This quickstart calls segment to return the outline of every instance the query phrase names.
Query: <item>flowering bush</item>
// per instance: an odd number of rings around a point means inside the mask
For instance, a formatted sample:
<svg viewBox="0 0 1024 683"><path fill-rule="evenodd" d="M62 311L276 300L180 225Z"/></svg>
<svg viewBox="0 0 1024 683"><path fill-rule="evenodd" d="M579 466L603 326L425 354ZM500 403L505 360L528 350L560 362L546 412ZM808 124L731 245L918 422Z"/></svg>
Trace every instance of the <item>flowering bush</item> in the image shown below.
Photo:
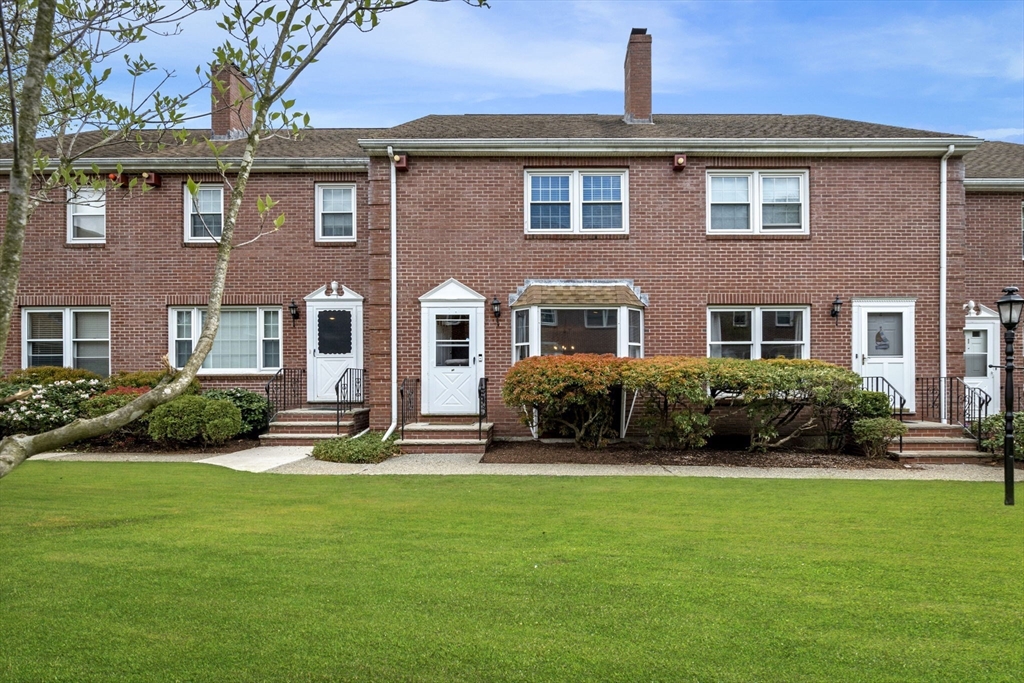
<svg viewBox="0 0 1024 683"><path fill-rule="evenodd" d="M88 370L51 366L41 366L16 370L4 378L4 382L24 388L29 388L35 385L45 385L60 381L95 380L101 380L100 376Z"/></svg>
<svg viewBox="0 0 1024 683"><path fill-rule="evenodd" d="M106 385L98 379L59 380L45 385L36 384L29 387L33 392L29 397L4 406L0 410L0 435L5 436L12 434L36 434L68 424L80 416L83 404L98 393L106 389Z"/></svg>

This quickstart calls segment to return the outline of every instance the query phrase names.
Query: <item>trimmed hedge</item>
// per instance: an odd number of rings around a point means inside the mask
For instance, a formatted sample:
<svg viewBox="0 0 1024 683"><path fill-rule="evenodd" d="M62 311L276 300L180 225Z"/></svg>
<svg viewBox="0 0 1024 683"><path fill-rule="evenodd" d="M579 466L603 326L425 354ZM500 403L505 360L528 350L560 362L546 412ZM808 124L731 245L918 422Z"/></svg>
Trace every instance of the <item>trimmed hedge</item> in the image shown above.
<svg viewBox="0 0 1024 683"><path fill-rule="evenodd" d="M144 370L129 372L120 372L113 375L108 379L108 383L111 388L119 387L152 389L166 378L171 379L173 375L164 370L148 371ZM201 391L201 385L198 379L193 378L183 395L198 395Z"/></svg>
<svg viewBox="0 0 1024 683"><path fill-rule="evenodd" d="M905 424L890 417L874 417L855 421L852 426L855 441L863 447L867 456L873 458L882 458L888 456L888 448L892 441L906 434L908 430Z"/></svg>
<svg viewBox="0 0 1024 683"><path fill-rule="evenodd" d="M11 371L1 382L21 388L26 388L36 385L46 385L61 381L96 380L100 382L106 382L101 376L88 370L51 366L41 366Z"/></svg>
<svg viewBox="0 0 1024 683"><path fill-rule="evenodd" d="M205 444L220 444L237 435L242 427L241 411L231 401L210 399L200 396L182 396L153 410L150 415L149 434L152 439L163 443L180 445L201 442Z"/></svg>
<svg viewBox="0 0 1024 683"><path fill-rule="evenodd" d="M616 432L617 415L612 414L612 391L622 387L643 397L643 408L636 421L650 445L696 448L704 445L714 432L715 410L718 405L741 406L749 419L751 449L762 449L778 444L816 427L825 433L826 447L837 450L843 446L853 420L876 413L883 401L888 415L888 397L860 391L861 378L854 372L822 361L778 359L764 360L676 357L627 359L606 355L577 354L570 356L529 357L515 364L506 375L502 398L508 406L523 413L523 420L535 435L555 428L572 435L580 446L597 447ZM782 430L796 424L790 436L780 440Z"/></svg>
<svg viewBox="0 0 1024 683"><path fill-rule="evenodd" d="M231 389L216 389L203 392L202 396L211 399L220 399L229 401L239 408L241 414L242 424L239 435L246 436L258 434L268 427L271 407L265 395L241 388L233 388Z"/></svg>
<svg viewBox="0 0 1024 683"><path fill-rule="evenodd" d="M398 453L399 449L396 443L395 435L386 440L382 440L383 432L370 432L359 438L329 439L318 442L313 448L312 457L319 460L344 463L379 463Z"/></svg>

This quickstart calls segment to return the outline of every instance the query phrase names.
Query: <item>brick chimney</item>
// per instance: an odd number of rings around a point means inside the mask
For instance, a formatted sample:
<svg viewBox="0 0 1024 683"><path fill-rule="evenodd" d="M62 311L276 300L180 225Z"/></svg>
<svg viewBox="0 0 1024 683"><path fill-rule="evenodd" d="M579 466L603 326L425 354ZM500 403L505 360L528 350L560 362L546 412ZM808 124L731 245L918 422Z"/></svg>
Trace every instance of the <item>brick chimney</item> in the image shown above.
<svg viewBox="0 0 1024 683"><path fill-rule="evenodd" d="M647 34L647 28L632 28L624 62L625 82L624 92L625 102L624 121L629 124L648 124L653 123L652 115L651 52L652 37Z"/></svg>
<svg viewBox="0 0 1024 683"><path fill-rule="evenodd" d="M216 69L212 75L211 92L211 126L214 139L235 139L245 136L252 124L252 87L242 72L233 63Z"/></svg>

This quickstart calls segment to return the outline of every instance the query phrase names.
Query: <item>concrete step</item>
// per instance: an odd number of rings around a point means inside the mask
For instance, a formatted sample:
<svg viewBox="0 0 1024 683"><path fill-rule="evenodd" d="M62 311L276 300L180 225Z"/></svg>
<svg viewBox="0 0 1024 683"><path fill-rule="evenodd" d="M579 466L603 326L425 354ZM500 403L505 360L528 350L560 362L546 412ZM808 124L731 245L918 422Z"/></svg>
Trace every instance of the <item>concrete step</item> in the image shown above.
<svg viewBox="0 0 1024 683"><path fill-rule="evenodd" d="M308 421L314 422L331 420L332 422L336 417L336 413L333 407L330 409L313 409L305 408L280 411L274 416L274 420L293 422ZM369 408L358 408L352 411L342 413L342 419L353 419L356 414L369 411Z"/></svg>
<svg viewBox="0 0 1024 683"><path fill-rule="evenodd" d="M480 432L489 442L493 427L493 423L484 423L478 427L478 423L466 424L445 424L423 423L411 423L404 426L404 430L399 430L399 434L406 439L424 440L435 439L460 439L475 438Z"/></svg>
<svg viewBox="0 0 1024 683"><path fill-rule="evenodd" d="M977 448L977 440L961 436L957 437L925 436L908 435L903 437L903 450L928 451L968 451ZM894 444L898 447L898 440Z"/></svg>
<svg viewBox="0 0 1024 683"><path fill-rule="evenodd" d="M269 431L271 434L294 433L311 433L334 434L339 431L339 425L333 420L331 421L318 422L304 421L285 422L275 421L269 424ZM349 420L340 422L340 434L349 434L353 425L353 421Z"/></svg>
<svg viewBox="0 0 1024 683"><path fill-rule="evenodd" d="M992 461L993 454L975 451L906 451L897 455L900 462L928 464L984 464Z"/></svg>
<svg viewBox="0 0 1024 683"><path fill-rule="evenodd" d="M259 436L261 446L312 446L323 440L337 438L348 438L348 435L344 433L339 436L333 433L329 434L303 433L268 433Z"/></svg>
<svg viewBox="0 0 1024 683"><path fill-rule="evenodd" d="M468 453L483 455L491 439L441 439L437 438L419 439L407 439L396 441L403 454L411 454Z"/></svg>

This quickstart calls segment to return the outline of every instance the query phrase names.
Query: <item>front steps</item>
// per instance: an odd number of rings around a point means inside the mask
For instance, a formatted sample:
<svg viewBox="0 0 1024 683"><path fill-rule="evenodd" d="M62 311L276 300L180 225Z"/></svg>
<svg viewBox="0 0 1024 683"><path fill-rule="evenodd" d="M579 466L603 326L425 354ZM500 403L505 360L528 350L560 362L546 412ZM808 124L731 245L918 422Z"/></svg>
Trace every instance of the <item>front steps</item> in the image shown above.
<svg viewBox="0 0 1024 683"><path fill-rule="evenodd" d="M899 461L910 463L949 464L980 464L992 460L992 455L977 450L977 440L968 436L962 426L929 422L905 422L909 433L903 437L903 452L899 453L899 442L895 441L889 446L890 453L898 457Z"/></svg>
<svg viewBox="0 0 1024 683"><path fill-rule="evenodd" d="M359 433L369 426L369 409L363 408L341 414L340 431L336 419L336 414L334 410L302 408L277 412L270 424L269 431L259 437L261 446L311 446L322 440L334 438L346 438Z"/></svg>
<svg viewBox="0 0 1024 683"><path fill-rule="evenodd" d="M483 455L493 439L493 423L485 422L479 427L476 421L468 423L445 419L443 425L436 422L420 422L405 424L404 433L399 429L400 438L397 443L403 454L432 454L445 453L476 454Z"/></svg>

